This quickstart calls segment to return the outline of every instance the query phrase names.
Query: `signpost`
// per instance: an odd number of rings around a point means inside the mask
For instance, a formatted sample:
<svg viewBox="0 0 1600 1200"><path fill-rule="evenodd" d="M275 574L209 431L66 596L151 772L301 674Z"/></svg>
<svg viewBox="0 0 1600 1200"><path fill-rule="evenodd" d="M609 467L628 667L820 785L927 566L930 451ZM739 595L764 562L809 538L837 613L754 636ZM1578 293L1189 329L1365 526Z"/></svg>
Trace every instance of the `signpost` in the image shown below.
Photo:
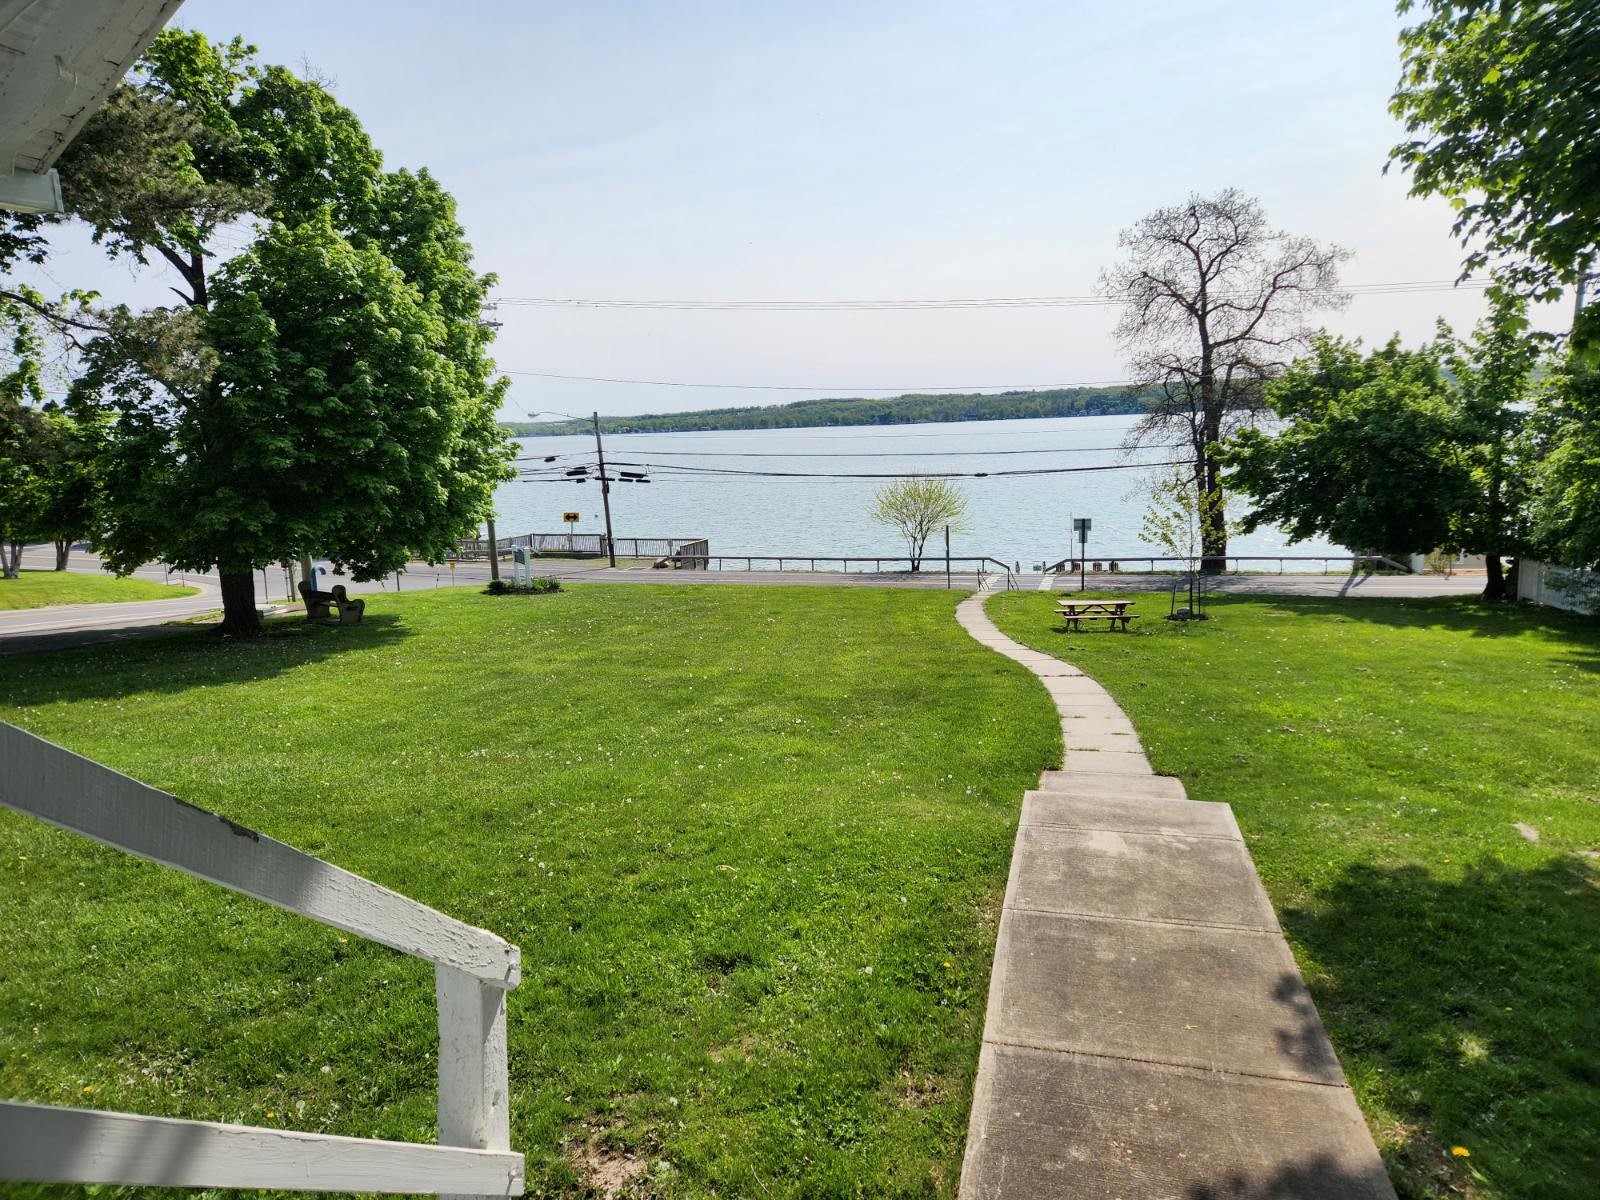
<svg viewBox="0 0 1600 1200"><path fill-rule="evenodd" d="M1072 518L1073 532L1079 544L1080 582L1080 592L1085 591L1086 548L1088 536L1091 525L1091 518Z"/></svg>
<svg viewBox="0 0 1600 1200"><path fill-rule="evenodd" d="M568 526L569 534L567 551L570 552L574 550L573 540L576 523L580 520L581 514L576 511L564 511L562 519Z"/></svg>

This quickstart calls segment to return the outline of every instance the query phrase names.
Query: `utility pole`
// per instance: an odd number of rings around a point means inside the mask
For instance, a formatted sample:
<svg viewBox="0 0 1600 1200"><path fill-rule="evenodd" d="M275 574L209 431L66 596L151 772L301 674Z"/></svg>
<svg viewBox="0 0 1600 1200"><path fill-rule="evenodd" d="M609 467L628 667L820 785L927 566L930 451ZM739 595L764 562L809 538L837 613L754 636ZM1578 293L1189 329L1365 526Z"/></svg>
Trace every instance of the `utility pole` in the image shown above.
<svg viewBox="0 0 1600 1200"><path fill-rule="evenodd" d="M494 518L490 515L486 518L488 551L491 581L496 581L500 579Z"/></svg>
<svg viewBox="0 0 1600 1200"><path fill-rule="evenodd" d="M945 557L945 563L946 585L948 591L951 587L950 541L950 527L947 523L944 527Z"/></svg>
<svg viewBox="0 0 1600 1200"><path fill-rule="evenodd" d="M609 503L609 480L606 473L598 412L592 413L597 451L597 455L606 528L606 536L609 564L612 569L616 567L615 545Z"/></svg>

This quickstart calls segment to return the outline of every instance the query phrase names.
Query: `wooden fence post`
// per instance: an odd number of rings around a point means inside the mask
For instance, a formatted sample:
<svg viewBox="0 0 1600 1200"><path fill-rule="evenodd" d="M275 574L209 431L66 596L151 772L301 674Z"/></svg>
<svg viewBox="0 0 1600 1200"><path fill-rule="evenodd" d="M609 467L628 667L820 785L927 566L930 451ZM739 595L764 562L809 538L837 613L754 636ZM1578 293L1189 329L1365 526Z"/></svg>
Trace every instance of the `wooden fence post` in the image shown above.
<svg viewBox="0 0 1600 1200"><path fill-rule="evenodd" d="M439 1034L438 1077L438 1144L488 1150L507 1150L510 1146L505 990L452 967L438 963L436 967L436 991Z"/></svg>

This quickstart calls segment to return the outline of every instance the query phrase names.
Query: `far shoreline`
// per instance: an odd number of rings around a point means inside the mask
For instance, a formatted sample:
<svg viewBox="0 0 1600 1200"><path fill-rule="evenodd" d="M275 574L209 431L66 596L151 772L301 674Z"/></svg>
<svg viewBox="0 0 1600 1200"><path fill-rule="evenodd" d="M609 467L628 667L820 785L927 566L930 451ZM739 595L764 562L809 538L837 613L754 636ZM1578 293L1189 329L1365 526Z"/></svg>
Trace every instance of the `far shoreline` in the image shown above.
<svg viewBox="0 0 1600 1200"><path fill-rule="evenodd" d="M1084 387L988 394L909 394L887 399L847 398L798 401L788 404L726 408L599 418L600 432L612 434L696 432L914 425L1096 416L1141 415L1149 411L1150 398L1127 387L1102 388ZM595 432L593 421L571 419L557 422L500 421L499 426L517 438L583 435Z"/></svg>

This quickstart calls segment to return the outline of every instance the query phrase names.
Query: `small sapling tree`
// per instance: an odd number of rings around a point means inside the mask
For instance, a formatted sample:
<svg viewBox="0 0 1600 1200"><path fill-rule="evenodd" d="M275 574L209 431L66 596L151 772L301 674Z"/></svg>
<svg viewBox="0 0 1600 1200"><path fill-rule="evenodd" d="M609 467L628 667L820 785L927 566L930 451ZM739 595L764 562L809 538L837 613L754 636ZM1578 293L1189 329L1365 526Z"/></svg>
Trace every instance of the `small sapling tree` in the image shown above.
<svg viewBox="0 0 1600 1200"><path fill-rule="evenodd" d="M926 540L945 524L959 530L967 508L967 499L958 486L946 479L915 476L894 481L878 489L870 514L873 520L896 529L907 542L912 571L919 571Z"/></svg>

